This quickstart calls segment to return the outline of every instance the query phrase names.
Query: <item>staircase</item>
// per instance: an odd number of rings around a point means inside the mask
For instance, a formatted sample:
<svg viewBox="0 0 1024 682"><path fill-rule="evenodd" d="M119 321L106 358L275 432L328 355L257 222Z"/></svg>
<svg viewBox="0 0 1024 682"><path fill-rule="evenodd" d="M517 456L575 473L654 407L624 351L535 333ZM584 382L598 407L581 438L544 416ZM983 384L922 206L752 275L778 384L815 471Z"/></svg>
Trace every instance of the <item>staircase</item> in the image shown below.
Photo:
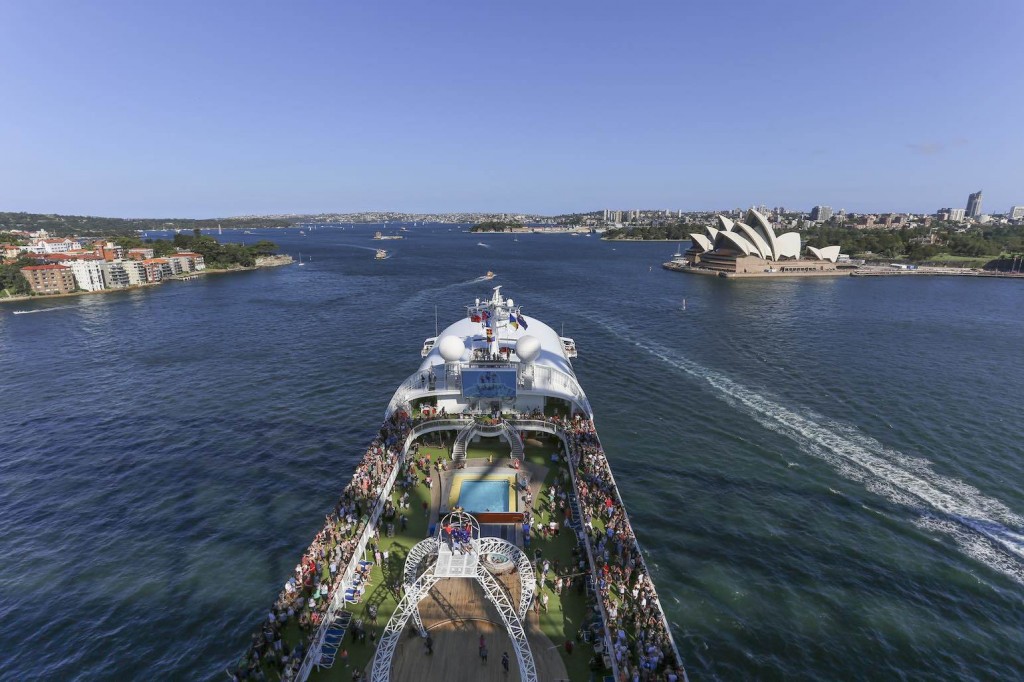
<svg viewBox="0 0 1024 682"><path fill-rule="evenodd" d="M511 456L514 461L521 461L524 457L524 447L522 438L517 429L506 422L503 422L502 429L511 445Z"/></svg>
<svg viewBox="0 0 1024 682"><path fill-rule="evenodd" d="M472 438L476 430L476 424L473 421L459 432L453 447L452 456L453 462L457 467L465 463L468 444Z"/></svg>

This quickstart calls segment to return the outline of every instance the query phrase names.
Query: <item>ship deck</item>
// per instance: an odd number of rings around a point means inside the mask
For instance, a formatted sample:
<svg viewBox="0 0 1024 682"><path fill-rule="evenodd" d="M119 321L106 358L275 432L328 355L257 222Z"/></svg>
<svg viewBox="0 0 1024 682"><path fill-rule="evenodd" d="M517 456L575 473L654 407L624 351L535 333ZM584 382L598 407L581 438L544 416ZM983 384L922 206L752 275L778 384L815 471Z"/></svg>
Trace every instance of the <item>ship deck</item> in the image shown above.
<svg viewBox="0 0 1024 682"><path fill-rule="evenodd" d="M420 604L420 614L434 642L434 655L427 656L422 639L408 627L394 654L391 680L443 679L449 682L506 679L501 664L502 652L509 652L510 674L519 677L513 645L495 608L484 599L483 591L474 580L450 578L441 580ZM404 532L397 517L392 538L387 536L387 521L382 523L379 545L382 561L371 568L369 586L359 603L346 606L353 619L332 668L313 669L309 680L350 681L358 669L369 680L376 642L397 605L406 556L416 543L428 536L429 527L437 522L445 488L434 475L434 486L427 488L423 471L415 466L417 483L407 489L396 483L389 499L397 507L406 489L410 496L408 508L398 509L408 520ZM535 551L561 573L575 576L573 587L554 593L554 569L548 575L541 592L541 572L537 571L538 593L548 595L547 609L531 608L525 623L540 680L591 680L593 645L582 640L585 625L594 621L595 611L588 605L582 573L572 570L577 537L571 527L554 534L532 533L528 553L532 559ZM561 527L564 517L560 511L552 515L547 507L550 485L569 476L565 460L553 461L551 456L561 450L561 440L547 435L526 440L523 466L531 472L532 513L535 527L556 521ZM467 449L466 467L457 471L477 474L512 473L509 445L500 439L485 439ZM449 449L440 440L446 437L449 446L455 437L453 432L428 434L419 438L419 457L430 456L431 462L450 461ZM284 629L284 640L291 648L304 637L294 620ZM277 665L265 663L262 667L267 680L281 679ZM485 665L480 658L478 648L480 634L485 635L489 656ZM519 599L519 580L502 579L514 599ZM365 632L365 641L357 641L353 635L360 623ZM372 604L378 610L375 624L370 616ZM572 642L571 654L565 647L566 639ZM526 509L520 498L519 511ZM367 550L366 559L375 560Z"/></svg>
<svg viewBox="0 0 1024 682"><path fill-rule="evenodd" d="M536 598L523 622L540 681L613 679L608 648L619 632L619 649L640 652L652 641L638 638L635 588L632 601L627 597L628 571L624 580L615 566L636 565L639 572L646 573L642 555L604 546L606 493L594 494L601 485L622 505L610 474L593 432L571 434L573 457L568 457L558 436L539 432L523 422L524 450L521 470L529 474L533 531L527 545L518 526L482 525L482 535L501 535L521 548L534 563L537 585ZM515 475L509 445L501 438L485 438L469 446L464 468L453 468L450 454L458 429L418 436L388 497L396 512L391 518L381 518L379 539L369 545L362 558L373 562L365 590L357 602L343 607L352 619L329 667L313 667L309 680L369 680L377 642L401 599L406 557L417 543L429 536L440 518L456 501L453 477L468 474L475 480L495 480ZM433 643L432 655L411 623L407 624L392 657L390 680L443 679L447 681L505 679L501 654L509 652L510 675L519 676L515 650L499 614L475 579L441 578L419 604L420 615ZM658 663L659 679L665 663L664 679L687 680L651 584L646 592L656 607L655 619L660 618L668 638L658 645L667 657ZM285 652L309 641L310 626L302 630L294 617L281 629ZM569 527L564 509L552 503L554 485L563 495L565 511L579 505L586 534ZM259 665L267 680L288 679L281 661L262 658ZM519 598L520 584L516 573L498 577L515 604ZM525 500L520 489L509 502L511 510L525 511ZM486 663L480 658L477 644L483 634L490 654ZM556 576L572 580L571 587L555 592ZM643 663L642 654L627 654L633 667ZM324 564L321 581L328 585L333 578ZM540 563L550 561L551 571L542 579ZM570 458L576 465L577 486L569 472ZM593 576L594 561L596 557L600 592ZM604 618L619 625L605 631ZM437 471L438 462L446 462L448 471ZM553 521L560 532L545 532Z"/></svg>

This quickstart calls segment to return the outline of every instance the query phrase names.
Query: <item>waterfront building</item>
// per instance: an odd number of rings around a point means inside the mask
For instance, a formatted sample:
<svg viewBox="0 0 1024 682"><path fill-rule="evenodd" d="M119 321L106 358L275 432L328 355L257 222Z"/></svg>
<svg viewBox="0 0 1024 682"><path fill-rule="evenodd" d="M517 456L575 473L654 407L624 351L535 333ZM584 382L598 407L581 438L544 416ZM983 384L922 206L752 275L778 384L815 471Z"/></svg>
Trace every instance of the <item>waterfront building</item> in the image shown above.
<svg viewBox="0 0 1024 682"><path fill-rule="evenodd" d="M74 275L69 267L57 264L47 264L43 265L27 266L21 269L21 273L29 283L33 292L39 294L64 294L74 292L76 287Z"/></svg>
<svg viewBox="0 0 1024 682"><path fill-rule="evenodd" d="M205 260L203 255L195 252L178 252L172 257L186 259L182 261L185 271L198 271L205 270Z"/></svg>
<svg viewBox="0 0 1024 682"><path fill-rule="evenodd" d="M832 215L832 209L828 206L818 205L813 208L810 214L811 220L818 222L823 222L828 220Z"/></svg>
<svg viewBox="0 0 1024 682"><path fill-rule="evenodd" d="M684 255L684 263L693 268L727 274L795 273L835 271L840 247L832 246L820 248L806 247L811 258L801 259L801 241L799 233L791 231L777 236L765 216L750 208L744 222L735 222L721 214L716 217L717 227L707 227L707 234L691 233L692 246Z"/></svg>
<svg viewBox="0 0 1024 682"><path fill-rule="evenodd" d="M103 261L101 264L105 288L124 288L130 285L129 275L122 261Z"/></svg>
<svg viewBox="0 0 1024 682"><path fill-rule="evenodd" d="M160 258L152 258L141 261L145 271L146 282L153 283L161 281L166 272L167 276L171 276L170 267L166 259Z"/></svg>
<svg viewBox="0 0 1024 682"><path fill-rule="evenodd" d="M981 215L982 207L982 191L981 190L970 194L968 200L966 208L966 215L970 218L976 218Z"/></svg>
<svg viewBox="0 0 1024 682"><path fill-rule="evenodd" d="M105 289L105 279L102 259L97 256L82 257L66 261L67 265L72 271L78 287L86 291L97 291Z"/></svg>
<svg viewBox="0 0 1024 682"><path fill-rule="evenodd" d="M126 274L129 286L136 286L147 282L147 275L145 267L141 261L128 259L119 262Z"/></svg>

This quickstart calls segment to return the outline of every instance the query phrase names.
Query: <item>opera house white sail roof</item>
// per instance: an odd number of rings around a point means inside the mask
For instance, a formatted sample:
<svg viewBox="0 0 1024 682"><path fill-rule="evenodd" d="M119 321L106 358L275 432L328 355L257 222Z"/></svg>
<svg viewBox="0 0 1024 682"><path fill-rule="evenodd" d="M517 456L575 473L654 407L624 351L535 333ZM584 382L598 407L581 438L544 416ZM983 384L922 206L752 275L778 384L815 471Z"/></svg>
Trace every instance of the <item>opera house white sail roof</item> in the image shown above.
<svg viewBox="0 0 1024 682"><path fill-rule="evenodd" d="M768 261L779 261L785 259L801 259L801 240L799 232L792 232L776 235L768 220L756 210L750 208L743 222L735 222L721 215L717 216L718 227L707 227L707 234L691 233L690 237L695 249L699 252L709 252L724 248L746 256L756 256ZM815 259L836 262L839 255L840 246L829 246L821 248L806 247Z"/></svg>

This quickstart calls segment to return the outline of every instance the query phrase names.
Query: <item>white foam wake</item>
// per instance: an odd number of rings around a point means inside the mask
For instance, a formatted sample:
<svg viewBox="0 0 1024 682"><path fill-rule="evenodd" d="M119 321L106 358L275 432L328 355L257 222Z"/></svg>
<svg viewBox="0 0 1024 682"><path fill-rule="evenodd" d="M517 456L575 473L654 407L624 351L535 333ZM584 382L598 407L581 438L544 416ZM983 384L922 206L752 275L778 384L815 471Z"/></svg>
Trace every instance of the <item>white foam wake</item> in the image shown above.
<svg viewBox="0 0 1024 682"><path fill-rule="evenodd" d="M862 483L868 490L919 512L918 526L945 533L953 537L964 553L1024 584L1024 518L998 500L985 496L977 489L959 480L937 474L926 459L910 456L887 446L850 425L803 408L798 411L783 406L776 400L746 387L720 373L680 356L678 352L642 338L616 325L598 321L608 330L676 368L711 385L720 399L745 412L763 426L795 441L804 452L828 462L847 478Z"/></svg>
<svg viewBox="0 0 1024 682"><path fill-rule="evenodd" d="M22 314L32 314L67 309L75 307L76 306L55 306L57 307L44 308L29 310L21 310L13 311L13 314L19 315Z"/></svg>

